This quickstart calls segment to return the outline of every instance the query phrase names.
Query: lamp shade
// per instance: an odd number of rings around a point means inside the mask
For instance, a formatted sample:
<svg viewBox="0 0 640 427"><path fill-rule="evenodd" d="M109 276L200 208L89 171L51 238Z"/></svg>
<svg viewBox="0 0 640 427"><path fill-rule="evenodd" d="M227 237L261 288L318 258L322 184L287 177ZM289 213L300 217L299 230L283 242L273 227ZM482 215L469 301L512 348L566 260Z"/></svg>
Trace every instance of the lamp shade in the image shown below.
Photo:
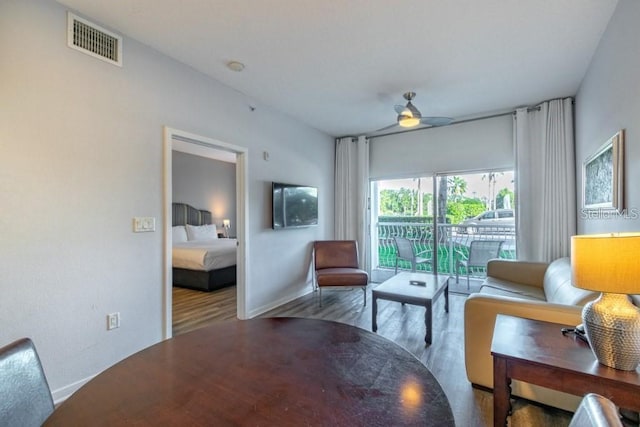
<svg viewBox="0 0 640 427"><path fill-rule="evenodd" d="M580 288L595 291L622 294L635 294L640 293L640 260L638 256L640 252L640 233L612 233L610 234L582 235L572 236L571 243L571 260L573 285Z"/></svg>
<svg viewBox="0 0 640 427"><path fill-rule="evenodd" d="M223 225L225 228L229 228L230 226L230 220L228 219L223 219Z"/></svg>

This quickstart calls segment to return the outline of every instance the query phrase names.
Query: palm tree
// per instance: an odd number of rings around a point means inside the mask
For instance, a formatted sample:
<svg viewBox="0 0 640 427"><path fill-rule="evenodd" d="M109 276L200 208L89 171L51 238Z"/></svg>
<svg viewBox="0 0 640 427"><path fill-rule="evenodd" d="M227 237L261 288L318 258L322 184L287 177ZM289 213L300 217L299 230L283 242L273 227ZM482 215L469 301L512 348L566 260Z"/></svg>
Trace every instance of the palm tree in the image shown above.
<svg viewBox="0 0 640 427"><path fill-rule="evenodd" d="M466 192L467 188L467 183L464 179L459 176L454 176L452 177L448 177L447 181L448 187L448 192L451 197L452 201L459 201Z"/></svg>
<svg viewBox="0 0 640 427"><path fill-rule="evenodd" d="M495 209L496 203L495 198L495 187L497 179L498 173L496 172L490 172L487 174L483 174L482 179L483 181L486 177L488 179L489 191L489 199L488 203L487 210L491 210ZM500 175L504 175L504 172L499 172Z"/></svg>
<svg viewBox="0 0 640 427"><path fill-rule="evenodd" d="M448 180L446 176L441 176L438 190L437 211L437 222L442 224L446 223L447 203L446 205L448 190Z"/></svg>
<svg viewBox="0 0 640 427"><path fill-rule="evenodd" d="M423 193L421 187L421 182L422 178L414 178L414 181L417 181L417 210L415 215L418 216L423 216L423 202L422 204L423 197Z"/></svg>

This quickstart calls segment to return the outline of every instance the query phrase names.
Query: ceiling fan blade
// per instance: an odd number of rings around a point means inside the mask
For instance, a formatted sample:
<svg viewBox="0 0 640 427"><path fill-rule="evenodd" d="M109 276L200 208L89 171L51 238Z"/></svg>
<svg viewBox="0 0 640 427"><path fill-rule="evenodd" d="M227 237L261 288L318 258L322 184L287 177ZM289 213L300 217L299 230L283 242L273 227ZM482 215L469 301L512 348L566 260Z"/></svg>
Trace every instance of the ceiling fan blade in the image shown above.
<svg viewBox="0 0 640 427"><path fill-rule="evenodd" d="M421 123L424 124L429 125L434 127L447 125L453 123L454 119L447 117L422 117L421 119Z"/></svg>
<svg viewBox="0 0 640 427"><path fill-rule="evenodd" d="M394 128L400 126L396 123L395 123L388 126L375 130L374 133L380 132L383 131Z"/></svg>
<svg viewBox="0 0 640 427"><path fill-rule="evenodd" d="M406 106L406 108L410 110L412 114L412 117L419 118L423 117L422 116L419 110L409 101Z"/></svg>
<svg viewBox="0 0 640 427"><path fill-rule="evenodd" d="M403 105L395 105L394 108L395 112L399 114L401 114L405 111L406 107Z"/></svg>

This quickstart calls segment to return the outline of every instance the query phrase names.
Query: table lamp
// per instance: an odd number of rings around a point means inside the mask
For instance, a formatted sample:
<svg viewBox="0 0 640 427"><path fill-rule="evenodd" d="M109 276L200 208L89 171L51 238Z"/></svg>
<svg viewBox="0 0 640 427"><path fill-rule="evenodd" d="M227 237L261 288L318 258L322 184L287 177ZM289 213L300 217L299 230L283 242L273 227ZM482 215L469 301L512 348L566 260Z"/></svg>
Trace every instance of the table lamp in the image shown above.
<svg viewBox="0 0 640 427"><path fill-rule="evenodd" d="M228 237L229 237L230 221L229 219L223 219L223 226L225 230L225 236Z"/></svg>
<svg viewBox="0 0 640 427"><path fill-rule="evenodd" d="M602 292L596 300L585 304L582 313L583 323L588 340L597 359L601 364L620 370L635 370L640 362L640 310L632 304L628 295L640 293L640 233L613 233L611 234L585 235L573 236L571 242L571 261L573 285L579 288Z"/></svg>

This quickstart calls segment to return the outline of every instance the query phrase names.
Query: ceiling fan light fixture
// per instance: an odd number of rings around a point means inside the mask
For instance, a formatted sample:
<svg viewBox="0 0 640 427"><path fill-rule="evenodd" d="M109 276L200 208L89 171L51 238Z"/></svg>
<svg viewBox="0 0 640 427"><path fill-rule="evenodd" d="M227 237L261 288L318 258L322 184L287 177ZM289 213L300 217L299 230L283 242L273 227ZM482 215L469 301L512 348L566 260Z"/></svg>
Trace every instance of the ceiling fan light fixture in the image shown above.
<svg viewBox="0 0 640 427"><path fill-rule="evenodd" d="M398 119L398 124L399 126L407 128L414 127L420 124L420 119L409 115L400 115Z"/></svg>
<svg viewBox="0 0 640 427"><path fill-rule="evenodd" d="M423 116L419 109L415 107L411 101L415 98L415 92L406 92L403 96L407 101L406 105L398 104L394 105L394 109L397 114L397 119L395 124L377 130L377 132L389 129L398 126L404 128L413 128L422 125L433 127L448 125L455 121L451 118L445 117L439 117Z"/></svg>

